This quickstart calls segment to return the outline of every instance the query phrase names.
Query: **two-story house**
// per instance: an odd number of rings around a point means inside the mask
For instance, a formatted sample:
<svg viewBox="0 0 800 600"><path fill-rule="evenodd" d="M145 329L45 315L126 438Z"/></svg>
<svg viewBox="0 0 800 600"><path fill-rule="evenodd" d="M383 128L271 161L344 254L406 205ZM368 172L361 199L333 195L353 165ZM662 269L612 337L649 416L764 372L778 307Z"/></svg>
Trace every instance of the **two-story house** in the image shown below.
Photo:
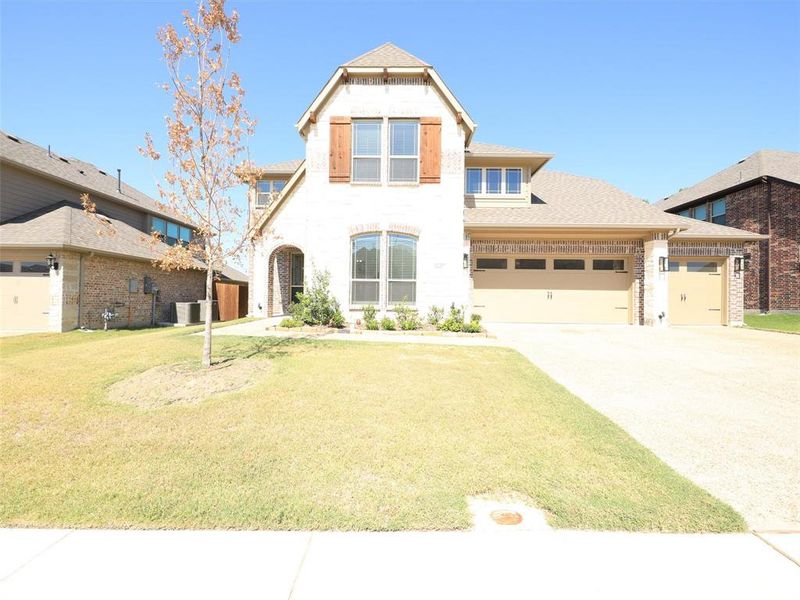
<svg viewBox="0 0 800 600"><path fill-rule="evenodd" d="M600 180L547 170L552 154L475 142L476 122L431 65L389 43L339 66L295 125L305 144L305 159L264 166L257 172L258 182L249 192L250 216L259 225L250 256L250 314L264 316L285 314L293 297L306 285L313 270L329 272L332 290L350 319L357 319L366 304L385 312L404 301L425 314L429 307L457 305L482 315L486 321L659 324L676 323L740 324L742 320L742 259L745 242L763 237L746 231L668 214Z"/></svg>
<svg viewBox="0 0 800 600"><path fill-rule="evenodd" d="M674 214L731 226L770 237L747 245L744 282L744 310L765 312L774 311L800 311L800 153L774 150L761 150L694 185L679 191L655 204L661 209Z"/></svg>
<svg viewBox="0 0 800 600"><path fill-rule="evenodd" d="M157 201L121 181L120 173L108 173L87 162L62 156L8 133L0 132L0 332L65 331L79 327L100 328L104 326L103 314L107 309L118 316L108 324L112 327L146 326L170 320L170 304L177 301L195 301L205 297L205 273L200 262L196 270L166 272L152 264L168 245L189 241L192 235L192 224L186 219L163 208ZM80 202L82 193L88 193L97 208L94 216L85 212ZM240 280L247 277L227 267L222 272L231 279ZM162 241L154 244L150 231L160 232Z"/></svg>

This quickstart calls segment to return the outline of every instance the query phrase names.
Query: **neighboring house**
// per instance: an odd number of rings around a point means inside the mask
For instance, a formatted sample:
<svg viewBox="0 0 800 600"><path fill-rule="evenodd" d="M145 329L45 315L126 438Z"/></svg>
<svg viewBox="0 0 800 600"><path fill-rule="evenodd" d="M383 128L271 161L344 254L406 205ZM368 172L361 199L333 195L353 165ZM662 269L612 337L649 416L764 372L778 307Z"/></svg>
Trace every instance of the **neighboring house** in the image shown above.
<svg viewBox="0 0 800 600"><path fill-rule="evenodd" d="M143 326L170 320L170 304L177 301L195 301L205 297L205 272L201 269L166 272L151 264L167 246L162 242L152 243L148 232L158 229L166 243L173 244L191 239L193 225L187 220L162 209L156 201L91 164L72 158L65 158L10 134L0 131L0 331L65 331L79 327L98 328L103 326L103 311L110 309L119 314L110 327ZM86 192L96 204L97 216L88 215L82 208L80 198ZM240 280L246 276L230 269L231 279ZM50 268L47 258L58 266Z"/></svg>
<svg viewBox="0 0 800 600"><path fill-rule="evenodd" d="M317 270L330 272L332 290L350 319L358 319L365 304L386 313L404 301L424 314L433 304L447 308L452 304L480 314L488 321L658 324L675 323L742 324L742 266L744 243L764 236L665 213L603 181L547 170L550 154L472 141L477 125L431 65L388 43L337 68L295 126L305 142L305 160L263 166L249 196L250 215L257 226L250 257L250 314L264 316L285 314L291 301Z"/></svg>
<svg viewBox="0 0 800 600"><path fill-rule="evenodd" d="M655 206L670 213L726 225L766 235L770 238L747 245L744 306L746 310L771 311L800 311L800 153L774 150L761 150L691 187L683 189L659 202Z"/></svg>

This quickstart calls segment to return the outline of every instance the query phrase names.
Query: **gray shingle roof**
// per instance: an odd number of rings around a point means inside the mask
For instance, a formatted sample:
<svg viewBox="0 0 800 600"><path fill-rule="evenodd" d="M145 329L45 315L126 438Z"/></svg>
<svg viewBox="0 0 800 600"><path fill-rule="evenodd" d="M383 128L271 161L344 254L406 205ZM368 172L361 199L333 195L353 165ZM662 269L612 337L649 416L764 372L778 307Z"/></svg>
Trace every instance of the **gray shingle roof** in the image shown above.
<svg viewBox="0 0 800 600"><path fill-rule="evenodd" d="M534 175L531 181L532 204L518 207L469 207L465 209L465 223L467 227L495 227L566 228L584 227L591 228L688 228L688 231L678 235L699 235L709 237L718 237L760 239L755 234L728 227L693 220L666 213L610 184L602 180L543 169Z"/></svg>
<svg viewBox="0 0 800 600"><path fill-rule="evenodd" d="M285 174L292 175L302 163L304 159L294 159L280 162L267 164L256 168L256 171L261 175L280 175Z"/></svg>
<svg viewBox="0 0 800 600"><path fill-rule="evenodd" d="M481 142L472 141L465 151L466 155L479 156L516 156L514 155L527 156L533 155L542 156L553 156L549 154L531 150L516 148Z"/></svg>
<svg viewBox="0 0 800 600"><path fill-rule="evenodd" d="M735 164L688 188L682 190L654 204L661 210L669 210L708 196L757 179L764 176L769 176L800 184L800 153L787 151L773 150L760 150Z"/></svg>
<svg viewBox="0 0 800 600"><path fill-rule="evenodd" d="M0 225L0 244L4 247L35 247L40 246L67 247L78 250L92 251L148 260L153 260L161 256L167 246L161 242L153 245L145 233L121 221L97 214L97 218L103 218L112 225L107 229L79 206L68 202L60 202L45 208L25 214Z"/></svg>
<svg viewBox="0 0 800 600"><path fill-rule="evenodd" d="M404 50L389 42L387 42L382 45L361 55L342 65L344 67L429 67L432 66Z"/></svg>
<svg viewBox="0 0 800 600"><path fill-rule="evenodd" d="M78 159L62 157L54 153L48 153L49 150L0 130L0 159L50 176L91 194L99 194L119 203L135 207L152 213L163 215L188 225L192 224L187 219L161 207L156 200L123 182L120 193L117 188L117 172L104 172L94 165Z"/></svg>

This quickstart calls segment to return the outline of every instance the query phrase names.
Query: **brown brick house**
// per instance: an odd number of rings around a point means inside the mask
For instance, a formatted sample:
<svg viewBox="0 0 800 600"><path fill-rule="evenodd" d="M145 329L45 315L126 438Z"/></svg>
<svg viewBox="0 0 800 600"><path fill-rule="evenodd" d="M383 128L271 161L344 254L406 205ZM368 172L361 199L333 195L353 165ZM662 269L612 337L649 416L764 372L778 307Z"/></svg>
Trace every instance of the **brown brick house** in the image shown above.
<svg viewBox="0 0 800 600"><path fill-rule="evenodd" d="M774 150L761 150L712 176L690 187L680 191L655 204L667 212L734 227L756 233L769 235L769 239L748 243L744 282L745 294L745 310L757 311L800 311L800 153Z"/></svg>
<svg viewBox="0 0 800 600"><path fill-rule="evenodd" d="M205 273L200 262L196 270L165 272L153 265L153 260L170 245L190 240L193 225L184 218L164 210L154 199L121 182L118 173L111 174L81 160L59 156L49 150L0 131L0 332L65 331L79 327L98 328L104 326L103 312L109 308L118 315L110 324L111 328L145 326L169 320L172 302L197 300L205 297ZM99 219L85 213L80 203L81 193L89 193L96 206ZM227 268L222 272L234 280L246 280L246 276ZM153 245L149 235L154 230L162 232L164 241Z"/></svg>

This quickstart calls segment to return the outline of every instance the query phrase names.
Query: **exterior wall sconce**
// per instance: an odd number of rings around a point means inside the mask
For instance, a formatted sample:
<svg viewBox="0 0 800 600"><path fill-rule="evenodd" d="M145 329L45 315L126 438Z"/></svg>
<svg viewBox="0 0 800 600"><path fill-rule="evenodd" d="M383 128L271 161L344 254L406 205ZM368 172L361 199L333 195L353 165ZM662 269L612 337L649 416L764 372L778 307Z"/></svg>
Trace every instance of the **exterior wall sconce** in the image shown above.
<svg viewBox="0 0 800 600"><path fill-rule="evenodd" d="M56 261L56 257L54 256L52 252L48 254L46 258L47 264L49 268L57 271L59 267L59 263Z"/></svg>
<svg viewBox="0 0 800 600"><path fill-rule="evenodd" d="M464 253L463 256L463 268L465 269L469 268L469 264L470 264L469 260L469 256L468 253Z"/></svg>
<svg viewBox="0 0 800 600"><path fill-rule="evenodd" d="M738 274L744 271L745 264L744 263L744 257L738 256L740 257L734 257L734 272Z"/></svg>
<svg viewBox="0 0 800 600"><path fill-rule="evenodd" d="M667 272L669 267L668 262L668 257L664 256L660 256L659 259L659 272Z"/></svg>

